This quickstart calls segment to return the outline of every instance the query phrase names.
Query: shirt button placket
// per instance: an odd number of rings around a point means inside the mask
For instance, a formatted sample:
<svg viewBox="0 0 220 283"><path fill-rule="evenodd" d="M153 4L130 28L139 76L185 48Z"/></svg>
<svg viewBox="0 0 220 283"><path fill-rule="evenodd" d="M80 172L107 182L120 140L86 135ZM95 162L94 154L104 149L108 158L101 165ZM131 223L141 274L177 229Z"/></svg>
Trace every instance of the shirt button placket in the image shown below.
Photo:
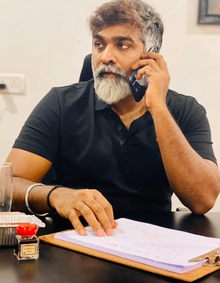
<svg viewBox="0 0 220 283"><path fill-rule="evenodd" d="M118 129L118 136L120 143L121 146L123 146L124 142L123 135L123 131L122 133L123 128L122 125L119 125L117 129Z"/></svg>

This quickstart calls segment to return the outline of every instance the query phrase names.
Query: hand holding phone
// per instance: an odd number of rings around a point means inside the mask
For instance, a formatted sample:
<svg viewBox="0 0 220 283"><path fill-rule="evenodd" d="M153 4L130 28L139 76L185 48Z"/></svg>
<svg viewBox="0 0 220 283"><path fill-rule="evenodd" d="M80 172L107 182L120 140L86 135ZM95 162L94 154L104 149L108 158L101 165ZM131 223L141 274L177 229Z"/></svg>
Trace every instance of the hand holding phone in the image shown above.
<svg viewBox="0 0 220 283"><path fill-rule="evenodd" d="M129 84L131 88L133 96L134 96L136 102L142 101L141 100L145 94L146 91L148 87L149 81L149 79L147 75L146 74L144 75L143 76L141 80L137 80L137 74L140 68L134 70L132 74L129 78ZM154 46L147 51L150 52L156 52L156 47Z"/></svg>

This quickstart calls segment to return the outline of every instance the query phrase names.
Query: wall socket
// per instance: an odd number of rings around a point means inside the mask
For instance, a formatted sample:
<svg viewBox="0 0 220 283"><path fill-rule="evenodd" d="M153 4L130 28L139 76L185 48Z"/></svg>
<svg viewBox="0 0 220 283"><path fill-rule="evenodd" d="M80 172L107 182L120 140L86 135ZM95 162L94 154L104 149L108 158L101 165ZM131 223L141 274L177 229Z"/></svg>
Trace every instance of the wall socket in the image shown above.
<svg viewBox="0 0 220 283"><path fill-rule="evenodd" d="M25 75L21 74L4 74L0 73L0 84L4 84L6 86L4 89L0 89L0 94L24 94L25 92Z"/></svg>

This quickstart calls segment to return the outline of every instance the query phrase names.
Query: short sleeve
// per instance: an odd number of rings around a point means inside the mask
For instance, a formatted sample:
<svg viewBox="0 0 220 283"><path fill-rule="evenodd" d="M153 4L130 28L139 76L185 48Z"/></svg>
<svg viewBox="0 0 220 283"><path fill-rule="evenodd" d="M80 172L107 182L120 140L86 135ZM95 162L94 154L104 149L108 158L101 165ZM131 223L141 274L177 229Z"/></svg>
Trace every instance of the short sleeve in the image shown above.
<svg viewBox="0 0 220 283"><path fill-rule="evenodd" d="M174 98L172 102L169 105L171 112L182 131L187 140L191 146L202 158L210 160L217 163L214 153L212 145L211 135L211 131L209 123L207 117L205 108L197 102L195 98L188 96L181 95L177 93L172 91L171 94Z"/></svg>
<svg viewBox="0 0 220 283"><path fill-rule="evenodd" d="M55 89L52 89L38 104L32 112L22 128L20 133L13 146L13 147L25 150L33 153L45 158L53 163L57 156L59 145L60 118L60 106L59 97Z"/></svg>
<svg viewBox="0 0 220 283"><path fill-rule="evenodd" d="M211 131L209 123L206 115L206 111L204 107L200 106L200 107L196 109L196 110L191 117L189 122L186 125L185 131L185 135L188 141L193 148L199 155L205 159L208 159L216 163L217 163L213 150L211 138Z"/></svg>

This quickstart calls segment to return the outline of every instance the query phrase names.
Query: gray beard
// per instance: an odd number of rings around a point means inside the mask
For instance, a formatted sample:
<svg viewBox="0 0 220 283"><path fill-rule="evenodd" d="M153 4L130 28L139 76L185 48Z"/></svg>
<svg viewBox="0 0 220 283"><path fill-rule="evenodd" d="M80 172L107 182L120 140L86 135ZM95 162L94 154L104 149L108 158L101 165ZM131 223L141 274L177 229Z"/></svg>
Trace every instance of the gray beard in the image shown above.
<svg viewBox="0 0 220 283"><path fill-rule="evenodd" d="M101 64L94 72L94 68L93 70L94 82L94 87L98 98L110 105L116 103L130 95L131 95L131 89L129 85L128 78L125 74L124 70L116 67L112 64L107 64L109 65ZM104 78L102 74L104 72L112 72L116 74L115 77L111 78Z"/></svg>

